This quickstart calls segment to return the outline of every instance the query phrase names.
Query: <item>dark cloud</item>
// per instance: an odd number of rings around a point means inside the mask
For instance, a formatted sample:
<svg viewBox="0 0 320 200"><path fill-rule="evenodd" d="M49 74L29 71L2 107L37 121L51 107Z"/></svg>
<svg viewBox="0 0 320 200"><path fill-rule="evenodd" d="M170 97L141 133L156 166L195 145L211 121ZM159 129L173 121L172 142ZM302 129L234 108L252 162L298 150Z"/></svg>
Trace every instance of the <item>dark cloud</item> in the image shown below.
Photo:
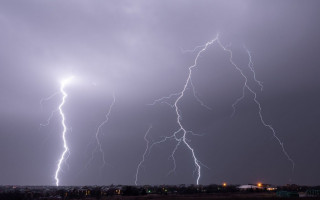
<svg viewBox="0 0 320 200"><path fill-rule="evenodd" d="M184 127L204 136L190 136L191 143L201 162L208 166L202 168L201 184L218 183L225 181L235 183L251 183L260 181L278 184L293 183L314 185L319 183L319 162L316 156L319 151L319 89L320 62L318 58L320 41L318 1L259 1L253 0L231 1L148 1L144 0L136 1L47 1L31 0L27 1L9 0L0 2L0 77L1 91L0 102L1 120L0 149L1 155L0 184L54 184L54 177L57 161L62 151L60 117L55 114L49 126L39 128L39 124L45 122L53 109L59 104L61 95L43 103L41 112L40 100L59 90L59 81L71 74L76 75L76 81L67 88L69 94L65 107L68 126L72 127L72 132L67 132L71 154L61 174L61 183L67 185L102 184L133 184L137 167L146 146L143 136L151 123L153 128L148 136L152 142L158 140L163 136L168 135L177 128L175 112L165 104L147 106L156 99L180 91L187 76L187 67L193 65L195 53L183 53L181 49L191 49L212 39L219 33L222 44L230 46L234 53L234 60L250 76L249 83L258 91L247 68L248 58L243 45L251 51L257 78L264 83L264 91L258 93L266 122L272 124L296 164L295 173L291 172L290 163L282 153L281 148L268 129L264 128L259 121L257 109L250 94L240 103L235 116L231 118L232 104L241 94L243 79L229 63L227 54L217 46L211 46L199 61L199 68L194 71L193 81L199 96L213 110L206 110L197 103L189 89L181 104ZM177 173L166 176L173 164L168 158L174 146L173 141L162 145L155 146L140 172L139 184L161 184L196 183L190 153L183 147L177 151ZM102 129L101 140L108 165L101 169L101 157L97 152L91 164L87 165L94 147L94 135L99 123L105 119L105 114L111 102L113 91L117 97L109 122Z"/></svg>

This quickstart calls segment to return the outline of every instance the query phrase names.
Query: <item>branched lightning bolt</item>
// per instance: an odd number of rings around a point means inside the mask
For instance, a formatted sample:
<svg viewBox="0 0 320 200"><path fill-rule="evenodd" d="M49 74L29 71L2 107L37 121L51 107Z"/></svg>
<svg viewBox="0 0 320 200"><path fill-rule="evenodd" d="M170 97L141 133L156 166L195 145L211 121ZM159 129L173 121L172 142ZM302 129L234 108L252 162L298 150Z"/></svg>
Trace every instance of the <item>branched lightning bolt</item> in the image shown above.
<svg viewBox="0 0 320 200"><path fill-rule="evenodd" d="M146 148L143 154L142 159L139 163L137 167L135 178L135 185L139 184L138 183L138 177L140 168L143 163L144 163L145 159L146 156L149 148L149 140L147 138L148 133L149 133L152 128L152 125L150 125L144 136L144 140L146 141Z"/></svg>
<svg viewBox="0 0 320 200"><path fill-rule="evenodd" d="M102 156L102 160L103 164L102 164L101 168L105 166L106 163L105 158L105 154L102 148L102 145L99 138L100 132L102 127L107 123L108 123L111 112L116 100L114 92L112 96L113 98L113 100L109 107L109 108L106 115L105 114L105 119L104 121L100 123L95 134L95 140L97 144L96 148L92 151L92 155L90 160L89 161L87 165L92 161L94 157L94 153L98 151L100 152Z"/></svg>
<svg viewBox="0 0 320 200"><path fill-rule="evenodd" d="M168 95L170 96L163 97L154 101L153 103L147 105L151 105L151 106L156 104L159 103L164 103L172 107L173 109L174 105L167 102L164 100L170 100L172 97L181 95L181 93L175 93L173 94Z"/></svg>
<svg viewBox="0 0 320 200"><path fill-rule="evenodd" d="M197 177L196 182L198 185L201 175L201 163L197 158L194 150L190 145L186 138L187 137L187 133L190 133L184 127L181 122L182 118L178 105L181 99L183 98L189 84L192 88L193 93L197 101L202 105L209 109L211 109L203 103L197 96L195 92L195 88L192 83L192 72L193 68L197 67L197 63L200 56L205 50L206 52L207 47L212 44L218 39L218 34L217 37L210 41L205 44L206 45L196 47L194 50L201 48L198 52L194 61L194 64L189 67L188 70L188 76L181 91L177 93L169 95L168 97L164 97L159 99L155 101L154 102L153 104L160 102L161 102L165 99L168 99L172 97L177 96L177 98L174 103L173 107L175 110L177 117L177 123L179 127L171 136L168 136L161 140L153 143L150 147L150 152L154 145L162 143L170 139L174 139L177 142L174 148L170 157L173 161L173 167L169 174L174 172L176 168L175 154L180 145L183 144L188 148L192 156L194 162L195 170L196 174L197 172ZM177 134L182 133L180 137Z"/></svg>
<svg viewBox="0 0 320 200"><path fill-rule="evenodd" d="M295 164L293 160L289 155L286 150L284 146L284 144L277 135L275 130L271 125L266 123L263 117L262 112L262 108L260 103L257 99L257 93L247 84L248 80L247 78L241 69L233 62L232 57L232 51L226 48L218 41L219 45L226 51L229 52L230 57L230 61L235 68L239 71L241 75L245 80L242 90L242 96L240 97L234 102L232 106L234 110L233 115L235 113L235 109L238 103L243 99L244 99L246 89L255 96L254 97L253 99L256 104L258 107L258 112L261 123L272 132L273 136L278 142L282 149L283 154L284 154L291 163L292 165L292 173L294 170ZM249 59L249 63L248 65L254 76L254 80L259 86L262 91L263 87L262 82L258 81L255 76L255 72L253 66L253 64L250 52L246 49Z"/></svg>
<svg viewBox="0 0 320 200"><path fill-rule="evenodd" d="M60 93L58 92L56 92L51 95L45 98L43 98L40 100L40 104L41 112L43 111L43 103L44 101L48 101ZM46 121L46 123L42 123L41 122L40 127L43 127L49 125L52 118L53 118L54 114L54 113L58 111L58 109L54 110L53 110Z"/></svg>
<svg viewBox="0 0 320 200"><path fill-rule="evenodd" d="M251 53L244 45L244 49L246 50L247 54L248 54L249 60L248 66L253 74L253 78L255 82L259 85L261 92L263 89L263 85L261 81L257 80L255 70L254 70L252 58Z"/></svg>
<svg viewBox="0 0 320 200"><path fill-rule="evenodd" d="M66 137L67 128L65 122L65 116L62 108L63 108L66 99L68 95L65 91L64 89L67 84L73 79L73 77L69 77L69 78L62 81L61 84L60 91L63 96L62 99L61 103L58 108L61 116L61 123L63 128L62 135L63 144L64 150L58 162L57 168L55 174L56 186L59 186L59 173L61 169L61 165L64 160L66 155L69 151L69 148L67 144Z"/></svg>
<svg viewBox="0 0 320 200"><path fill-rule="evenodd" d="M179 127L171 136L167 136L162 139L151 144L149 149L149 153L154 145L160 144L169 140L176 140L176 144L174 148L170 157L173 161L173 168L169 173L175 172L176 167L175 154L180 145L183 144L188 148L191 153L194 162L195 170L194 172L197 173L197 177L196 182L198 185L201 175L201 167L202 163L197 159L194 149L190 145L186 137L188 132L184 127L181 121L182 119L180 110L178 106L179 102L183 98L186 91L189 85L191 85L194 96L199 103L206 108L211 109L207 106L197 97L196 93L195 88L192 82L192 70L197 67L198 60L202 53L206 51L209 46L216 42L223 50L229 53L229 60L232 65L241 75L245 79L244 84L242 90L243 91L242 96L235 101L232 106L234 110L233 114L235 113L235 109L237 105L244 97L245 93L245 89L249 90L254 96L254 100L257 105L259 109L259 114L260 120L263 125L271 130L275 138L279 143L282 148L283 152L287 158L292 164L294 170L294 162L288 154L285 149L283 143L277 136L275 131L272 126L266 123L263 118L261 105L257 99L257 94L251 89L247 83L247 77L239 67L234 63L233 58L232 51L223 46L219 39L219 34L214 39L208 42L204 45L198 46L189 52L193 52L199 49L198 53L197 53L193 64L188 69L188 76L181 91L176 93L171 94L167 97L163 97L154 101L151 105L154 105L158 103L164 103L168 104L175 109L175 112L177 116L177 123ZM250 52L246 48L249 58L249 69L253 72L254 76L254 80L260 87L262 91L263 86L261 82L256 79ZM173 105L166 102L166 101L172 99L170 98L176 97ZM178 133L182 133L182 136L178 137Z"/></svg>
<svg viewBox="0 0 320 200"><path fill-rule="evenodd" d="M235 101L232 106L234 109L233 113L235 113L235 108L238 103L244 98L245 94L245 89L246 89L251 93L254 95L254 101L258 107L259 118L260 118L261 123L271 131L274 137L278 142L282 149L283 154L284 154L291 163L292 165L292 171L294 171L294 168L295 164L285 149L283 143L277 135L276 132L273 127L265 122L263 117L262 114L262 108L260 103L257 99L257 93L247 84L248 80L248 79L241 69L234 63L232 51L228 49L221 44L220 40L217 40L217 42L221 48L229 53L229 59L230 63L234 66L236 70L240 72L241 76L245 79L244 84L242 90L243 91L242 96ZM260 87L262 91L263 87L263 86L261 82L256 79L255 72L253 66L253 64L250 52L246 49L249 59L249 63L248 65L254 76L254 80Z"/></svg>

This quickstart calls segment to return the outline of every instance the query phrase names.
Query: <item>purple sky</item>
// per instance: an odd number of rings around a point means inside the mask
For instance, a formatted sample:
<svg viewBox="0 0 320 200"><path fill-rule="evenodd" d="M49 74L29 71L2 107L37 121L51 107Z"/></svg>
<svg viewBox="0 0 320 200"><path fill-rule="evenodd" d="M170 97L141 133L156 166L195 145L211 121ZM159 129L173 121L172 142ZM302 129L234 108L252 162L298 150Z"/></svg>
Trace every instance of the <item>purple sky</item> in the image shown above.
<svg viewBox="0 0 320 200"><path fill-rule="evenodd" d="M190 143L199 159L207 167L202 167L200 184L220 183L224 181L231 183L255 183L259 181L276 184L292 183L314 185L320 185L320 161L318 157L320 150L319 120L320 116L320 62L319 58L320 34L319 13L320 2L316 0L301 1L295 0L232 0L228 1L154 0L120 1L84 0L54 1L32 0L1 0L0 5L0 145L0 184L55 185L54 175L58 160L63 150L61 138L61 118L57 112L47 127L40 127L60 103L62 95L58 95L40 105L40 100L58 91L63 78L74 75L76 80L65 88L69 95L64 108L67 126L73 130L67 132L70 155L60 174L61 185L110 184L134 184L136 170L146 146L144 135L150 124L154 125L147 138L152 142L159 140L164 136L168 136L177 129L175 110L166 104L148 105L158 98L181 91L188 74L188 67L193 64L196 53L184 53L182 49L191 49L212 39L219 33L221 42L233 51L234 60L250 77L249 82L257 92L265 121L273 126L296 165L293 174L290 164L269 129L263 127L259 120L257 108L250 93L246 92L246 98L238 105L235 117L230 117L234 101L241 96L243 79L231 65L227 54L216 45L211 46L199 59L199 65L192 77L198 95L212 110L205 109L198 104L189 88L180 105L183 125L187 129L203 136L189 136ZM173 164L169 157L174 147L174 140L154 147L140 169L139 184L166 184L195 183L194 166L189 151L182 145L176 153L177 173L167 175ZM101 169L101 154L95 153L92 162L88 164L95 145L94 138L98 125L105 119L105 115L112 101L112 92L117 97L108 122L102 127L100 137L107 165ZM260 92L248 70L248 58L244 45L251 51L257 79L263 82L264 90Z"/></svg>

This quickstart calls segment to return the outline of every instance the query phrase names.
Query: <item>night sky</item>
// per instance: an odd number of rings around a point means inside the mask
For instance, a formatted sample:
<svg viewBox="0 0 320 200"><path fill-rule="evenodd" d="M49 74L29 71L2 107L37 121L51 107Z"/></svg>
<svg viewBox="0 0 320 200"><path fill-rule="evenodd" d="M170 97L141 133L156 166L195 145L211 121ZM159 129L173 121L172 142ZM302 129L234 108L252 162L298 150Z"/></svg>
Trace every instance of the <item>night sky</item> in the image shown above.
<svg viewBox="0 0 320 200"><path fill-rule="evenodd" d="M313 185L320 185L320 127L319 123L320 115L320 0L299 0L214 0L157 0L109 0L55 0L0 0L0 184L29 185L55 185L54 177L58 161L63 151L61 117L56 111L47 126L39 126L46 123L52 112L58 108L62 97L60 93L40 104L41 100L59 91L61 80L73 75L75 79L64 88L68 95L63 109L68 129L66 136L70 150L70 154L59 175L61 185L83 185L134 184L137 167L146 148L145 133L152 124L147 140L151 143L173 134L178 128L176 111L166 103L151 104L157 99L181 91L188 76L188 69L194 62L198 48L195 52L185 51L204 44L219 35L219 41L233 52L233 61L248 75L248 83L257 93L265 122L272 125L288 153L295 163L295 171L271 131L262 125L256 105L250 92L245 91L245 98L237 105L235 115L231 117L233 110L232 105L242 94L243 78L229 62L229 54L216 44L211 45L199 58L197 68L193 71L192 80L199 98L212 109L208 110L198 103L189 84L184 96L178 103L183 127L199 135L187 134L187 140L202 164L200 184L223 183L245 184L259 182L277 184L291 183ZM185 145L180 145L175 154L176 162L176 173L167 174L174 167L170 156L175 147L176 140L169 140L165 143L154 145L140 168L138 184L195 184L197 179L191 154ZM102 167L102 154L98 151L92 153L97 146L95 135L99 124L104 121L115 94L115 102L107 123L101 127L99 137L107 164ZM254 81L252 72L248 68L249 59L244 46L250 50L257 79L263 83L263 92ZM167 102L174 103L174 98Z"/></svg>

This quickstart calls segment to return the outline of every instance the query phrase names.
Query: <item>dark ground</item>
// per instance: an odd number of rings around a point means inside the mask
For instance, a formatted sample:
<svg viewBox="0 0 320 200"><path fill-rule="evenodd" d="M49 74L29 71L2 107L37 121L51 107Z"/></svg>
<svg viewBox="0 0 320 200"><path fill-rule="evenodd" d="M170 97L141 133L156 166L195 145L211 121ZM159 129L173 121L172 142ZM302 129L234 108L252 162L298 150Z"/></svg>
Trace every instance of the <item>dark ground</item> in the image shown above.
<svg viewBox="0 0 320 200"><path fill-rule="evenodd" d="M306 197L300 198L302 197L291 198L277 197L275 193L274 194L268 193L256 193L252 194L236 193L228 194L212 194L190 195L157 195L135 196L121 196L105 197L100 199L103 200L163 200L161 199L170 200L202 200L217 199L228 200L239 199L260 200L260 199L267 200L285 200L296 199L311 200L320 199L320 197ZM91 199L89 200L93 200L95 199Z"/></svg>

